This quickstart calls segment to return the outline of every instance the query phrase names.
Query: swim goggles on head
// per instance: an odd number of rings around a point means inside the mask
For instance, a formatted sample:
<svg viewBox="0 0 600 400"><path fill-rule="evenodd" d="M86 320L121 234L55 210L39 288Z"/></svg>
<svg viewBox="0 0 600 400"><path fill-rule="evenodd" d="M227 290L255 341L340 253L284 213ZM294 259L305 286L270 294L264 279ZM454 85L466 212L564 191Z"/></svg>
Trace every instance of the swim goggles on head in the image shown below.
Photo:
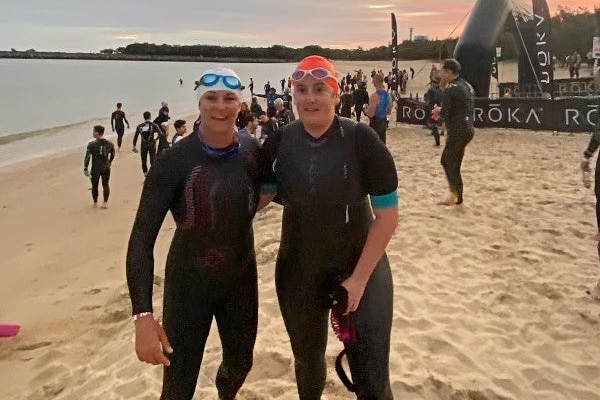
<svg viewBox="0 0 600 400"><path fill-rule="evenodd" d="M328 78L336 78L328 69L318 67L309 70L297 69L292 73L291 78L294 81L300 81L308 75L310 75L314 78L318 80L322 80Z"/></svg>
<svg viewBox="0 0 600 400"><path fill-rule="evenodd" d="M201 85L209 87L214 86L221 80L226 87L233 90L243 90L245 86L242 86L241 81L236 76L226 75L221 75L212 73L208 73L201 76L199 80L195 82L196 84L196 89Z"/></svg>

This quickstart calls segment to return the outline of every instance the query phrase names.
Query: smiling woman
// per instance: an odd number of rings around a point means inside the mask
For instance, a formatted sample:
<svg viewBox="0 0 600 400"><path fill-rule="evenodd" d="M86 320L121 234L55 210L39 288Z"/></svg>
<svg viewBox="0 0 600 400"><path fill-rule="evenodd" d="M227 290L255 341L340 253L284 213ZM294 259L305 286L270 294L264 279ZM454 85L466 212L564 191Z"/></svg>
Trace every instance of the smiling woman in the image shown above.
<svg viewBox="0 0 600 400"><path fill-rule="evenodd" d="M223 358L215 380L220 400L234 400L252 365L258 315L257 275L252 224L258 201L258 142L247 134L238 138L234 125L240 106L243 86L237 73L228 68L221 67L205 71L198 81L197 92L202 119L197 130L163 153L148 172L131 236L127 256L127 277L136 328L135 348L139 359L147 363L164 365L163 384L161 399L191 399L194 394L206 342L213 318L217 321L223 352ZM177 224L165 270L163 321L165 330L153 317L152 291L154 266L153 257L154 244L166 214L170 209Z"/></svg>
<svg viewBox="0 0 600 400"><path fill-rule="evenodd" d="M317 399L321 397L326 379L325 351L327 342L328 307L335 306L331 324L344 342L354 383L347 386L361 399L392 400L389 376L389 351L392 316L392 279L385 248L397 225L397 173L391 154L372 129L345 118L338 118L334 111L338 98L337 71L332 62L320 56L309 56L301 61L292 74L295 104L300 118L270 135L263 144L263 183L260 207L278 196L284 207L281 240L276 266L276 285L279 303L295 359L297 388L301 399ZM330 294L338 303L331 303Z"/></svg>

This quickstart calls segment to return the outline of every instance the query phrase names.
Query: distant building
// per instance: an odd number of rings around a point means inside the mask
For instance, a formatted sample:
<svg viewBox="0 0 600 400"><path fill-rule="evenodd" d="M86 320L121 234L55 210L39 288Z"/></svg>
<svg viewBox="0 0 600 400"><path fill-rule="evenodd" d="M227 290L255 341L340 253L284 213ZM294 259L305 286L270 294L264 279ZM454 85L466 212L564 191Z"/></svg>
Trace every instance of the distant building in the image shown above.
<svg viewBox="0 0 600 400"><path fill-rule="evenodd" d="M414 41L427 41L429 40L428 36L424 35L415 35L414 37Z"/></svg>

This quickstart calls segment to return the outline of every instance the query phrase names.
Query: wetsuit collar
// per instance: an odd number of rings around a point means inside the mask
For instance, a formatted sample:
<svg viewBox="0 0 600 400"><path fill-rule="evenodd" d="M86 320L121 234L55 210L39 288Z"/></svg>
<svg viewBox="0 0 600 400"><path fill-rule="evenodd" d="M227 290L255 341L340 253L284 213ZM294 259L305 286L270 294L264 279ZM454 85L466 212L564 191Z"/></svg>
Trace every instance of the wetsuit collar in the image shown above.
<svg viewBox="0 0 600 400"><path fill-rule="evenodd" d="M202 130L199 124L195 133L199 139L201 143L203 149L206 154L211 158L232 158L236 157L239 153L240 148L240 144L239 139L237 134L234 135L234 141L229 145L223 148L217 148L209 146L204 140L202 133Z"/></svg>

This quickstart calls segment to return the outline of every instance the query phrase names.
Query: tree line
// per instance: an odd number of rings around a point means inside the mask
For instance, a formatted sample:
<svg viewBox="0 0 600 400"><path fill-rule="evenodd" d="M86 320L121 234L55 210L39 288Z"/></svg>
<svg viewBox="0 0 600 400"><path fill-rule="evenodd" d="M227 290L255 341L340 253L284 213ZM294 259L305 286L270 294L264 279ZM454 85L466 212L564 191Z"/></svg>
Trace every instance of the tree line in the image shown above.
<svg viewBox="0 0 600 400"><path fill-rule="evenodd" d="M225 46L207 45L178 45L143 43L133 43L115 50L111 49L101 50L106 54L114 53L127 55L200 57L222 59L231 58L246 59L258 59L278 61L297 61L310 54L316 54L337 60L346 60L367 61L391 59L391 44L380 46L365 50L361 47L354 49L334 49L311 45L300 48L293 48L281 45L266 47ZM559 6L557 12L552 18L552 52L556 55L567 55L576 51L584 55L592 48L592 36L598 33L600 22L596 13L581 7L574 10L566 6ZM441 59L449 57L453 54L457 39L450 38L443 40L405 41L398 45L398 60ZM498 46L503 47L503 59L516 59L521 46L520 41L511 31L508 26L512 21L507 21L507 26L498 38Z"/></svg>
<svg viewBox="0 0 600 400"><path fill-rule="evenodd" d="M281 45L273 45L269 47L251 47L204 45L176 45L144 43L134 43L114 50L110 49L102 50L102 53L109 54L115 53L129 55L179 56L215 58L240 58L297 61L308 55L316 54L337 60L351 60L360 61L383 60L390 58L391 50L389 45L376 47L366 50L360 47L356 49L336 49L326 48L316 45L311 45L300 48L293 48ZM451 56L457 39L449 39L440 41L424 41L404 42L398 46L398 58L403 60L414 59L444 58Z"/></svg>

